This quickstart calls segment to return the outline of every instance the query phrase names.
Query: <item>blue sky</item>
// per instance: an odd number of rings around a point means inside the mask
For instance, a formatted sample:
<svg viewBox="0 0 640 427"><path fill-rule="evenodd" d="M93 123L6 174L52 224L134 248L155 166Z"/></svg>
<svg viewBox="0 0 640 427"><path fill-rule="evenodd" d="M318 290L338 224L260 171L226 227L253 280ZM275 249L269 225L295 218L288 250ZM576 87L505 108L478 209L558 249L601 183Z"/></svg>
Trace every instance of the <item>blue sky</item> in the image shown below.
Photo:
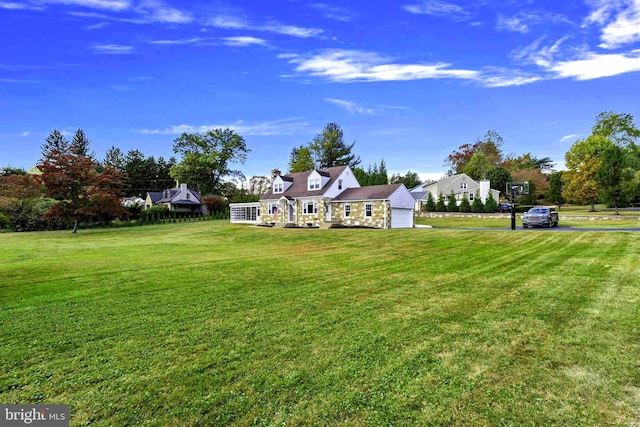
<svg viewBox="0 0 640 427"><path fill-rule="evenodd" d="M138 149L147 155L171 157L173 141L182 131L197 132L217 127L232 127L245 138L251 151L242 169L247 176L267 175L273 167L285 170L292 147L308 143L329 121L338 123L365 167L384 159L390 173L416 171L423 177L437 178L445 172L444 160L457 146L474 142L492 128L505 138L504 154L530 152L539 157L551 157L562 170L564 154L576 139L588 135L597 113L610 110L640 116L640 0L533 1L485 0L307 1L285 0L246 1L108 0L0 0L0 166L31 168L37 162L44 139L54 127L70 134L79 127L85 130L99 159L112 144L123 150Z"/></svg>

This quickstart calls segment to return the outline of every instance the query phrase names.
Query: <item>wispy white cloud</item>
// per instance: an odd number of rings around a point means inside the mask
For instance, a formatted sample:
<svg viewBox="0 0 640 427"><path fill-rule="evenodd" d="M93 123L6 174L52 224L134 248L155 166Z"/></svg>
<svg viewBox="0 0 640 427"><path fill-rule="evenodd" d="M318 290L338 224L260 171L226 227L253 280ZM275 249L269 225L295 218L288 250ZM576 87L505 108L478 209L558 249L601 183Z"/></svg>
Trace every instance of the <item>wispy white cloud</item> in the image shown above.
<svg viewBox="0 0 640 427"><path fill-rule="evenodd" d="M620 9L613 20L606 25L602 30L601 41L600 47L607 49L613 49L618 47L636 42L640 40L640 0L633 0L630 2L622 2L626 5Z"/></svg>
<svg viewBox="0 0 640 427"><path fill-rule="evenodd" d="M291 36L301 38L310 38L320 36L324 31L320 29L295 26L282 24L276 21L270 21L262 25L258 25L252 24L243 17L230 15L219 15L208 19L207 25L219 28L245 30L261 32L266 32Z"/></svg>
<svg viewBox="0 0 640 427"><path fill-rule="evenodd" d="M344 8L326 3L312 3L308 6L318 11L326 18L341 22L350 22L352 13Z"/></svg>
<svg viewBox="0 0 640 427"><path fill-rule="evenodd" d="M154 0L142 0L134 10L142 16L144 21L148 22L169 23L182 24L191 22L193 19L191 15L178 9L171 7L160 1Z"/></svg>
<svg viewBox="0 0 640 427"><path fill-rule="evenodd" d="M256 45L263 46L268 46L268 43L263 39L247 36L237 36L235 37L225 37L221 38L225 44L229 46L240 47L244 47Z"/></svg>
<svg viewBox="0 0 640 427"><path fill-rule="evenodd" d="M249 36L233 36L231 37L223 37L219 38L209 37L196 37L187 39L183 39L167 40L169 39L151 41L150 44L163 45L187 45L204 46L216 44L222 44L235 47L262 46L269 46L266 40Z"/></svg>
<svg viewBox="0 0 640 427"><path fill-rule="evenodd" d="M172 126L164 129L143 129L134 131L142 134L179 135L183 133L201 133L218 128L230 128L243 135L265 136L278 135L288 135L307 130L310 124L295 118L281 120L271 121L266 121L250 124L246 124L241 120L228 124L194 126L185 124Z"/></svg>
<svg viewBox="0 0 640 427"><path fill-rule="evenodd" d="M422 64L395 64L391 59L382 57L375 53L350 50L328 50L321 53L310 56L293 55L289 54L278 56L294 65L296 72L322 78L336 82L373 81L393 81L442 78L471 79L476 79L479 75L478 71L461 69L452 69L448 63Z"/></svg>
<svg viewBox="0 0 640 427"><path fill-rule="evenodd" d="M33 4L12 2L0 1L0 9L15 10L41 10L44 8L43 7Z"/></svg>
<svg viewBox="0 0 640 427"><path fill-rule="evenodd" d="M574 140L578 139L581 135L582 134L571 134L564 136L559 139L558 142L565 142L570 140Z"/></svg>
<svg viewBox="0 0 640 427"><path fill-rule="evenodd" d="M150 44L165 45L197 45L210 44L217 39L211 37L193 37L195 38L183 39L177 39L171 40L167 39L159 40L154 40L149 42Z"/></svg>
<svg viewBox="0 0 640 427"><path fill-rule="evenodd" d="M39 9L44 10L48 6L66 6L72 8L68 13L74 16L86 18L96 18L106 20L140 24L161 23L183 24L193 21L193 17L188 13L168 5L160 0L141 0L134 2L130 0L25 0L23 8ZM14 8L17 3L1 1L0 8ZM100 24L95 24L94 28L84 27L88 29L100 28Z"/></svg>
<svg viewBox="0 0 640 427"><path fill-rule="evenodd" d="M588 80L613 76L626 73L640 71L640 49L628 53L610 54L601 54L590 52L585 53L581 58L570 60L559 61L550 65L548 68L561 78L574 78L578 80Z"/></svg>
<svg viewBox="0 0 640 427"><path fill-rule="evenodd" d="M414 14L420 14L447 17L456 20L467 20L472 18L472 14L462 7L454 3L437 0L423 0L416 3L401 6L407 12Z"/></svg>
<svg viewBox="0 0 640 427"><path fill-rule="evenodd" d="M95 30L99 29L104 28L110 25L110 23L108 22L101 22L99 23L88 25L84 27L83 28L87 30Z"/></svg>
<svg viewBox="0 0 640 427"><path fill-rule="evenodd" d="M572 22L566 17L564 15L551 13L544 11L522 11L512 16L508 16L500 14L498 16L496 24L496 28L499 30L524 33L528 33L533 26L541 25L543 24L547 25L551 23L560 23L571 24Z"/></svg>
<svg viewBox="0 0 640 427"><path fill-rule="evenodd" d="M106 45L93 45L93 49L95 53L104 54L130 54L134 53L134 49L132 46L128 46L112 44Z"/></svg>
<svg viewBox="0 0 640 427"><path fill-rule="evenodd" d="M357 103L345 100L338 99L332 98L325 98L325 101L336 105L343 109L352 114L371 115L375 115L375 110L371 108L367 108L359 105Z"/></svg>
<svg viewBox="0 0 640 427"><path fill-rule="evenodd" d="M131 5L131 1L127 0L41 0L37 3L44 4L54 4L78 6L88 8L115 11L123 11L129 9Z"/></svg>

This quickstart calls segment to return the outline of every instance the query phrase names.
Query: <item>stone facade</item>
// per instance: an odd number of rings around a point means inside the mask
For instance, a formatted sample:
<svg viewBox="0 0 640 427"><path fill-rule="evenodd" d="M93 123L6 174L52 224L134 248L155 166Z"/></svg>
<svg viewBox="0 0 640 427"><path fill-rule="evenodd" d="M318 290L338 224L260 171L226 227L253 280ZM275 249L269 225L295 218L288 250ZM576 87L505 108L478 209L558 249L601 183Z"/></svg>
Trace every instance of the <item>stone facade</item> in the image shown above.
<svg viewBox="0 0 640 427"><path fill-rule="evenodd" d="M333 222L348 226L360 226L380 228L390 228L391 222L391 210L387 201L379 201L359 202L332 202L331 221ZM371 216L365 216L366 205L371 205ZM350 205L350 215L345 218L345 205Z"/></svg>

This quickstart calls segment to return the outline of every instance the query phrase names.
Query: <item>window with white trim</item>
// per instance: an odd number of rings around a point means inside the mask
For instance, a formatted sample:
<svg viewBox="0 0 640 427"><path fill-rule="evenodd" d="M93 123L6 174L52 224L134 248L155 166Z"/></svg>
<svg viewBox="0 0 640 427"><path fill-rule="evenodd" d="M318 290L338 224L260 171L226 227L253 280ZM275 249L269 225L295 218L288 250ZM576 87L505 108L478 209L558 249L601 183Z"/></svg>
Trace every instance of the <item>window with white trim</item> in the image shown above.
<svg viewBox="0 0 640 427"><path fill-rule="evenodd" d="M474 195L473 193L469 193L468 196L469 201L473 201L474 199Z"/></svg>
<svg viewBox="0 0 640 427"><path fill-rule="evenodd" d="M365 217L371 217L372 215L372 205L371 203L367 203L366 205L365 203Z"/></svg>
<svg viewBox="0 0 640 427"><path fill-rule="evenodd" d="M350 217L351 211L351 205L349 204L345 204L344 207L344 217Z"/></svg>
<svg viewBox="0 0 640 427"><path fill-rule="evenodd" d="M283 191L283 183L274 183L273 186L273 193L282 193Z"/></svg>
<svg viewBox="0 0 640 427"><path fill-rule="evenodd" d="M338 189L341 190L343 189L343 181L344 180L340 179L338 181Z"/></svg>
<svg viewBox="0 0 640 427"><path fill-rule="evenodd" d="M276 215L277 213L278 207L277 209L277 204L271 203L269 204L268 205L268 214L271 215Z"/></svg>
<svg viewBox="0 0 640 427"><path fill-rule="evenodd" d="M321 179L319 178L309 178L308 181L308 190L316 190L321 188Z"/></svg>
<svg viewBox="0 0 640 427"><path fill-rule="evenodd" d="M462 189L467 189L467 183L465 182L461 182L460 187Z"/></svg>
<svg viewBox="0 0 640 427"><path fill-rule="evenodd" d="M317 202L315 201L308 201L303 203L303 213L306 214L317 214Z"/></svg>

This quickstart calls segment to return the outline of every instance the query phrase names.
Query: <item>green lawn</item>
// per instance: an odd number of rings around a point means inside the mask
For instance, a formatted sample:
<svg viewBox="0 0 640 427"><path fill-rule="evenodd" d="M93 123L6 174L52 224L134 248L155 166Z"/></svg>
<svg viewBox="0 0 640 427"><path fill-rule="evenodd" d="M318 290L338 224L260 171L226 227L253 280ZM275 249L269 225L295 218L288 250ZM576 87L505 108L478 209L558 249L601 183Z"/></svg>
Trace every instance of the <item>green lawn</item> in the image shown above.
<svg viewBox="0 0 640 427"><path fill-rule="evenodd" d="M0 403L62 403L71 405L72 425L126 426L131 425L341 425L356 426L389 425L638 426L640 417L640 234L629 232L543 233L505 230L483 231L440 229L383 230L350 229L310 230L256 228L215 221L88 231L0 234Z"/></svg>

